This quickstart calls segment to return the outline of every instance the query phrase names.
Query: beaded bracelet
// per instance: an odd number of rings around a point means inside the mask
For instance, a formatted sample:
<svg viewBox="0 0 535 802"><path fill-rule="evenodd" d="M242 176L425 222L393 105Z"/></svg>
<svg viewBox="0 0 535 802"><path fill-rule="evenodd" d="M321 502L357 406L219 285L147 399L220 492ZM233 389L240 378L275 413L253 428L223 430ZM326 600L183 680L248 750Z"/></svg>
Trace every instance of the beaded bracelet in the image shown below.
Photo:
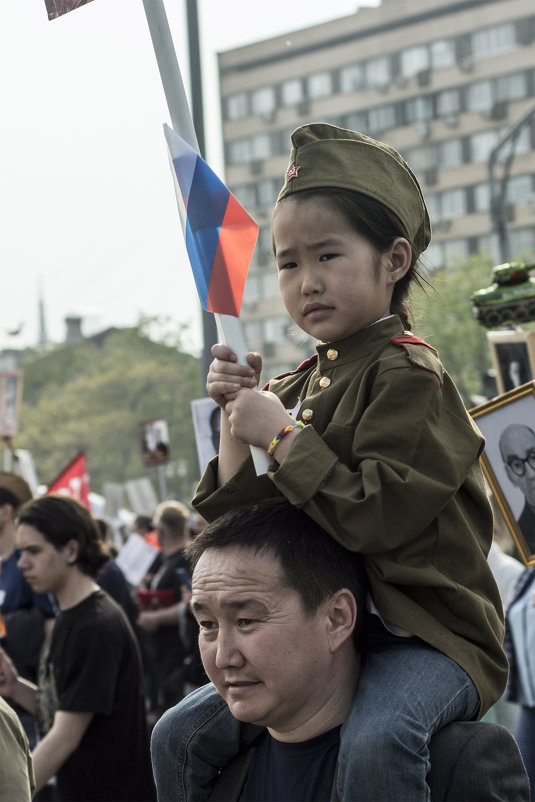
<svg viewBox="0 0 535 802"><path fill-rule="evenodd" d="M291 432L296 429L304 428L305 423L298 421L285 427L277 434L274 437L268 447L267 452L268 456L273 456L276 448L282 439Z"/></svg>

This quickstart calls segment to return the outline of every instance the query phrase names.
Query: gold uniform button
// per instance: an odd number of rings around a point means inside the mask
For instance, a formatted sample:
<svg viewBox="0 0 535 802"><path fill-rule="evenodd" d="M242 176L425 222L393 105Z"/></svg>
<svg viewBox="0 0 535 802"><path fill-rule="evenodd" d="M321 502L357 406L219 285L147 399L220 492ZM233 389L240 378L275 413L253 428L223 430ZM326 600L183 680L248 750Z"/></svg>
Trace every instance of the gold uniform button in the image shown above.
<svg viewBox="0 0 535 802"><path fill-rule="evenodd" d="M306 409L302 412L301 416L303 420L308 421L312 419L313 415L314 414L312 409Z"/></svg>
<svg viewBox="0 0 535 802"><path fill-rule="evenodd" d="M322 377L319 382L320 387L323 388L328 388L331 383L331 379L327 377Z"/></svg>
<svg viewBox="0 0 535 802"><path fill-rule="evenodd" d="M332 361L336 360L338 357L338 351L335 349L329 349L327 352L327 358Z"/></svg>

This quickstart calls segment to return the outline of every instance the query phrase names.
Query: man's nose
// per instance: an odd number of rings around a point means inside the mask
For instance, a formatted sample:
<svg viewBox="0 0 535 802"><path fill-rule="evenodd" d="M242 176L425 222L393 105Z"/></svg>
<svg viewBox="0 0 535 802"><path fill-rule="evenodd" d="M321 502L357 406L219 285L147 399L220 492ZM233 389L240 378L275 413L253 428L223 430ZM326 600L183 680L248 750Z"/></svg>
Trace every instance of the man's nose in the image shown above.
<svg viewBox="0 0 535 802"><path fill-rule="evenodd" d="M224 632L220 630L218 636L215 660L216 668L223 669L231 667L240 667L244 662L244 658L239 648L236 637L232 633Z"/></svg>

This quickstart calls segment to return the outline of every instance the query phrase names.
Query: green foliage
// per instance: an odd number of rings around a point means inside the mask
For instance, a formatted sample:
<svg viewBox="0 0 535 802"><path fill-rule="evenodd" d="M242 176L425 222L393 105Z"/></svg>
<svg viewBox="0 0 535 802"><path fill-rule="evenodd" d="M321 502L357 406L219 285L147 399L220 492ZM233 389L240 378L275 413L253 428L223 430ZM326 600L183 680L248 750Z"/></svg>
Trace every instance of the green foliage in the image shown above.
<svg viewBox="0 0 535 802"><path fill-rule="evenodd" d="M474 318L470 297L474 291L490 285L492 264L490 257L474 256L465 261L452 264L433 273L430 279L432 286L414 302L417 322L413 331L436 348L446 369L455 382L466 404L470 405L470 396L482 394L482 374L493 366L485 330Z"/></svg>
<svg viewBox="0 0 535 802"><path fill-rule="evenodd" d="M181 471L168 471L167 495L189 503L192 489L199 473L190 402L204 395L203 382L199 360L178 350L179 337L175 337L173 346L153 341L146 336L145 329L155 321L144 321L137 327L121 331L112 329L106 336L89 339L77 346L62 346L46 353L28 352L23 363L24 393L21 415L21 430L14 443L15 447L31 450L40 481L48 484L79 450L85 450L92 491L101 492L104 482L123 482L148 475L158 495L157 469L144 467L141 456L140 422L156 418L168 419L172 461L180 460Z"/></svg>

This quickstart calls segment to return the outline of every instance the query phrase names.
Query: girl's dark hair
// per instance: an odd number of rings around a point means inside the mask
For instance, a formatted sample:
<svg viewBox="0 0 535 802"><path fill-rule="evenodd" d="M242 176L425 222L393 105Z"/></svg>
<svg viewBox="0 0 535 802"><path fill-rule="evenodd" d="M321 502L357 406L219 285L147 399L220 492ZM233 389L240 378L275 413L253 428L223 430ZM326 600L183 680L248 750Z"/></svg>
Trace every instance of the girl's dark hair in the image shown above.
<svg viewBox="0 0 535 802"><path fill-rule="evenodd" d="M110 558L100 537L97 525L88 510L79 502L67 496L51 494L28 502L21 507L17 516L17 523L32 526L59 551L72 539L78 541L79 547L76 563L82 572L95 578Z"/></svg>
<svg viewBox="0 0 535 802"><path fill-rule="evenodd" d="M403 225L395 213L378 201L359 192L331 187L321 187L301 191L287 197L297 202L315 197L326 197L353 229L370 241L379 253L384 253L390 248L396 238L403 237L411 244L412 258L408 272L395 284L390 309L390 313L399 315L405 329L410 329L414 323L410 306L410 292L413 282L423 289L423 285L426 281L418 270L417 265L420 254L411 241Z"/></svg>

